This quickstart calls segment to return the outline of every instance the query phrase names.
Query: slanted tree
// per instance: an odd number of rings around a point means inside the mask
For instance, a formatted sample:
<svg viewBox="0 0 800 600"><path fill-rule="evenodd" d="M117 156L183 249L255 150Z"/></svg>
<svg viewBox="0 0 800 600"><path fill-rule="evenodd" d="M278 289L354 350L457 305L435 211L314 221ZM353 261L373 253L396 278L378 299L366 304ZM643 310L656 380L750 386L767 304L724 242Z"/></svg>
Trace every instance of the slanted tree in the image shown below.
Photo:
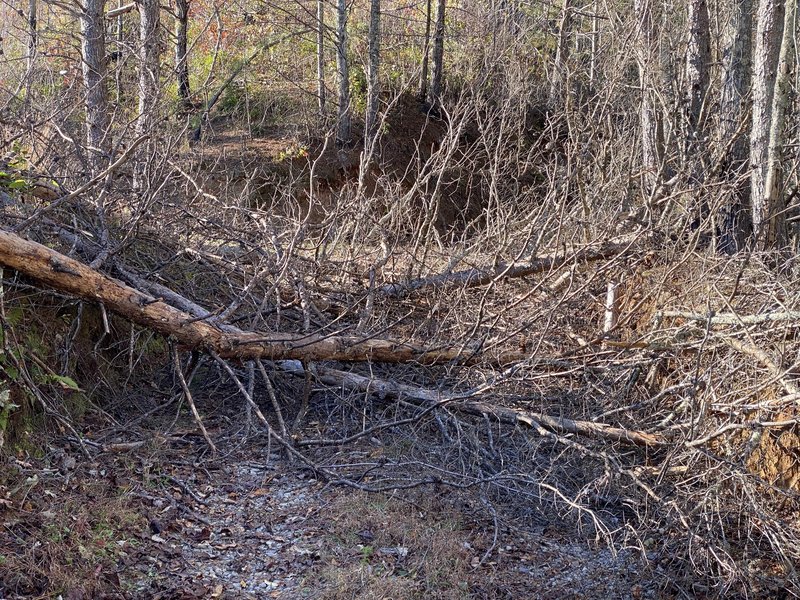
<svg viewBox="0 0 800 600"><path fill-rule="evenodd" d="M110 152L109 112L106 75L106 53L104 12L105 0L84 0L80 14L82 62L82 72L85 91L85 121L87 150L90 164L93 172L100 172L107 163Z"/></svg>

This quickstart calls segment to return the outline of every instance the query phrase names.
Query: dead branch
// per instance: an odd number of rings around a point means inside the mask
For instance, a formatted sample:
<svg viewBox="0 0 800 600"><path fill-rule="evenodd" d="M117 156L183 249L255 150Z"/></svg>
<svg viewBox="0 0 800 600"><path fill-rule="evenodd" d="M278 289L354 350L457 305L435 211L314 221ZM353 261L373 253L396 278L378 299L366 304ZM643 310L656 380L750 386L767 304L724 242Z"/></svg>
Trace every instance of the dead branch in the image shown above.
<svg viewBox="0 0 800 600"><path fill-rule="evenodd" d="M611 258L624 252L630 248L630 244L611 243L606 245L585 247L570 254L556 255L541 257L527 263L509 263L487 268L474 268L451 273L446 273L420 278L404 283L390 283L380 288L380 294L391 297L399 297L424 288L439 288L449 286L476 287L507 278L517 278L554 270L570 263L583 261L588 262Z"/></svg>
<svg viewBox="0 0 800 600"><path fill-rule="evenodd" d="M787 378L788 372L778 366L766 352L752 344L743 342L729 337L724 337L723 341L737 351L755 358L766 367L769 371L779 382L787 394L794 396L800 394L800 387L793 381Z"/></svg>
<svg viewBox="0 0 800 600"><path fill-rule="evenodd" d="M130 3L108 11L105 16L108 19L113 19L127 13L132 11L136 7L136 3Z"/></svg>
<svg viewBox="0 0 800 600"><path fill-rule="evenodd" d="M787 311L768 313L753 315L738 315L734 313L723 313L707 315L674 310L665 310L657 312L654 318L681 318L689 320L708 322L710 320L711 325L749 325L770 322L781 322L796 321L800 322L800 311Z"/></svg>
<svg viewBox="0 0 800 600"><path fill-rule="evenodd" d="M505 424L514 425L522 424L533 428L537 425L557 434L575 434L590 437L601 438L632 445L653 447L665 445L667 441L661 436L640 431L629 430L600 423L572 419L492 405L472 399L485 393L492 385L483 386L460 394L447 394L438 391L357 374L325 367L317 366L317 379L323 383L381 397L401 398L424 407L447 404L450 409L470 415L492 417ZM278 364L282 370L303 377L305 372L301 365L294 361L283 361Z"/></svg>

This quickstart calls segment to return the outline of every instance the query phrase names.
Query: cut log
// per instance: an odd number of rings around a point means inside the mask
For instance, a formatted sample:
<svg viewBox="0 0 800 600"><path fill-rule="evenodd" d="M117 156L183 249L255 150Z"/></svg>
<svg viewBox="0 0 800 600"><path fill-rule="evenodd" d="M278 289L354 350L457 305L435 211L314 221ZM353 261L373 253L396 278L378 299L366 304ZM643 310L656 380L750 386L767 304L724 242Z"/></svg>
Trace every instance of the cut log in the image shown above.
<svg viewBox="0 0 800 600"><path fill-rule="evenodd" d="M337 361L415 362L423 364L442 364L447 363L474 364L484 362L495 364L510 364L533 358L529 354L517 351L497 352L490 355L462 346L442 346L435 348L425 348L399 340L340 335L246 332L231 326L208 322L214 315L205 320L171 306L161 297L152 296L105 275L72 258L0 228L0 263L52 288L88 301L100 302L109 310L141 326L173 338L179 344L191 349L214 350L221 358L249 360L262 358L271 360L292 359L308 361L332 360ZM555 365L563 367L565 361L553 361Z"/></svg>

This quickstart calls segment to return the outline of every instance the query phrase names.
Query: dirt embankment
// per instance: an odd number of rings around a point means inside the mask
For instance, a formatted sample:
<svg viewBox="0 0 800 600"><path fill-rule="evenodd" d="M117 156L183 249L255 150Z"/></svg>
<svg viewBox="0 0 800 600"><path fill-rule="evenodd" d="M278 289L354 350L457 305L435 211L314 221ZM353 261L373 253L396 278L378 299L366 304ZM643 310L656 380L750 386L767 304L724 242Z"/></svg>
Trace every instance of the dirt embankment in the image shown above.
<svg viewBox="0 0 800 600"><path fill-rule="evenodd" d="M326 136L309 138L294 131L278 128L262 131L260 137L252 137L226 128L221 122L203 147L198 148L202 170L211 174L203 177L204 187L215 196L233 190L249 205L272 210L287 216L302 217L310 212L311 222L320 222L347 196L359 195L370 200L370 206L382 213L390 210L403 197L412 203L415 213L433 213L433 224L441 232L475 223L491 200L490 180L494 177L486 171L497 167L481 140L481 125L477 116L458 124L449 122L411 94L405 94L394 100L385 116L374 154L365 172L361 173L364 150L363 132L359 123L354 124L353 142L345 147L337 147L332 131ZM509 137L509 143L533 144L543 125L542 115L531 109L519 131ZM539 176L529 168L508 179L515 191L536 184Z"/></svg>

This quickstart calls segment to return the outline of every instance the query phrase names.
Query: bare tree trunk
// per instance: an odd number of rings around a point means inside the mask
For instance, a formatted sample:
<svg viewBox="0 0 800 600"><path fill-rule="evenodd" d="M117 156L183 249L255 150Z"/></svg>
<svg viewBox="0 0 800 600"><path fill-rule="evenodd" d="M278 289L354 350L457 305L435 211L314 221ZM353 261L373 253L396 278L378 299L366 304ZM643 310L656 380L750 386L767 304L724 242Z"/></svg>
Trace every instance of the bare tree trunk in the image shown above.
<svg viewBox="0 0 800 600"><path fill-rule="evenodd" d="M725 171L731 181L736 182L731 193L731 200L721 207L718 217L718 227L720 231L718 250L730 254L744 248L750 225L748 210L750 185L737 181L748 165L748 154L747 141L743 132L750 131L751 127L744 127L742 120L749 117L745 100L750 91L751 79L753 8L752 0L733 0L732 10L728 14L723 34L722 63L722 78L720 102L720 121L719 144L729 148L727 157L723 158Z"/></svg>
<svg viewBox="0 0 800 600"><path fill-rule="evenodd" d="M339 105L338 116L337 144L343 145L349 142L351 133L351 113L349 79L349 69L347 55L347 5L346 0L337 0L337 65L339 80L339 88L338 101Z"/></svg>
<svg viewBox="0 0 800 600"><path fill-rule="evenodd" d="M26 64L26 99L30 97L34 65L37 52L38 41L37 20L37 0L29 0L28 21L28 54Z"/></svg>
<svg viewBox="0 0 800 600"><path fill-rule="evenodd" d="M567 91L565 87L567 79L567 61L569 60L570 44L570 37L572 25L572 0L563 0L563 4L561 12L554 67L554 72L551 79L551 85L549 93L549 103L551 107L555 107L561 104Z"/></svg>
<svg viewBox="0 0 800 600"><path fill-rule="evenodd" d="M590 56L589 77L590 87L594 88L597 76L597 65L599 45L599 24L600 18L599 14L600 6L599 0L594 0L593 8Z"/></svg>
<svg viewBox="0 0 800 600"><path fill-rule="evenodd" d="M426 0L425 24L426 23L424 38L424 43L419 86L419 97L420 101L425 101L427 97L428 86L429 66L430 36L431 32L432 10L432 0Z"/></svg>
<svg viewBox="0 0 800 600"><path fill-rule="evenodd" d="M82 71L85 90L85 111L86 139L90 164L94 173L101 171L108 161L110 149L109 112L106 81L106 61L104 11L105 0L84 0L83 9L80 14L82 57Z"/></svg>
<svg viewBox="0 0 800 600"><path fill-rule="evenodd" d="M688 133L690 140L695 139L702 135L702 113L709 84L709 69L711 61L710 24L707 0L690 0L688 7L689 37L686 58L686 66Z"/></svg>
<svg viewBox="0 0 800 600"><path fill-rule="evenodd" d="M175 34L176 38L175 55L176 70L178 89L178 94L181 104L184 109L188 109L191 104L191 96L188 65L188 26L189 0L176 0L176 13Z"/></svg>
<svg viewBox="0 0 800 600"><path fill-rule="evenodd" d="M316 59L318 104L320 115L324 115L326 102L325 71L325 54L324 50L325 32L325 21L324 0L317 0L317 38Z"/></svg>
<svg viewBox="0 0 800 600"><path fill-rule="evenodd" d="M443 75L443 61L445 18L446 0L437 0L437 5L432 48L432 68L431 79L428 91L428 103L433 107L438 107L440 103L441 98Z"/></svg>
<svg viewBox="0 0 800 600"><path fill-rule="evenodd" d="M663 138L660 115L657 106L657 97L652 82L659 67L659 63L656 56L656 31L653 21L651 0L635 0L634 4L637 23L637 50L642 98L640 113L643 177L643 187L646 194L652 194L657 187L659 182L663 156Z"/></svg>
<svg viewBox="0 0 800 600"><path fill-rule="evenodd" d="M774 89L781 44L784 12L784 3L780 0L759 0L757 16L757 33L755 42L752 91L752 127L750 141L751 193L753 232L756 239L764 239L765 227L768 219L769 209L766 203L766 182L769 153Z"/></svg>
<svg viewBox="0 0 800 600"><path fill-rule="evenodd" d="M139 63L138 67L139 79L139 97L137 131L139 135L148 132L152 129L153 117L159 91L159 78L160 42L159 38L160 16L160 5L158 0L139 0L138 4L140 16L139 46Z"/></svg>
<svg viewBox="0 0 800 600"><path fill-rule="evenodd" d="M380 94L379 77L380 55L380 21L381 11L380 0L370 0L370 17L368 39L368 95L365 119L365 148L372 148L372 141L376 132L377 117Z"/></svg>
<svg viewBox="0 0 800 600"><path fill-rule="evenodd" d="M797 0L786 0L785 5L784 23L772 103L766 176L763 207L765 211L762 222L763 234L757 229L760 235L761 247L766 250L782 248L787 240L787 226L785 214L785 199L783 191L782 154L786 136L786 123L792 85L792 75L796 65L795 34L796 28Z"/></svg>

